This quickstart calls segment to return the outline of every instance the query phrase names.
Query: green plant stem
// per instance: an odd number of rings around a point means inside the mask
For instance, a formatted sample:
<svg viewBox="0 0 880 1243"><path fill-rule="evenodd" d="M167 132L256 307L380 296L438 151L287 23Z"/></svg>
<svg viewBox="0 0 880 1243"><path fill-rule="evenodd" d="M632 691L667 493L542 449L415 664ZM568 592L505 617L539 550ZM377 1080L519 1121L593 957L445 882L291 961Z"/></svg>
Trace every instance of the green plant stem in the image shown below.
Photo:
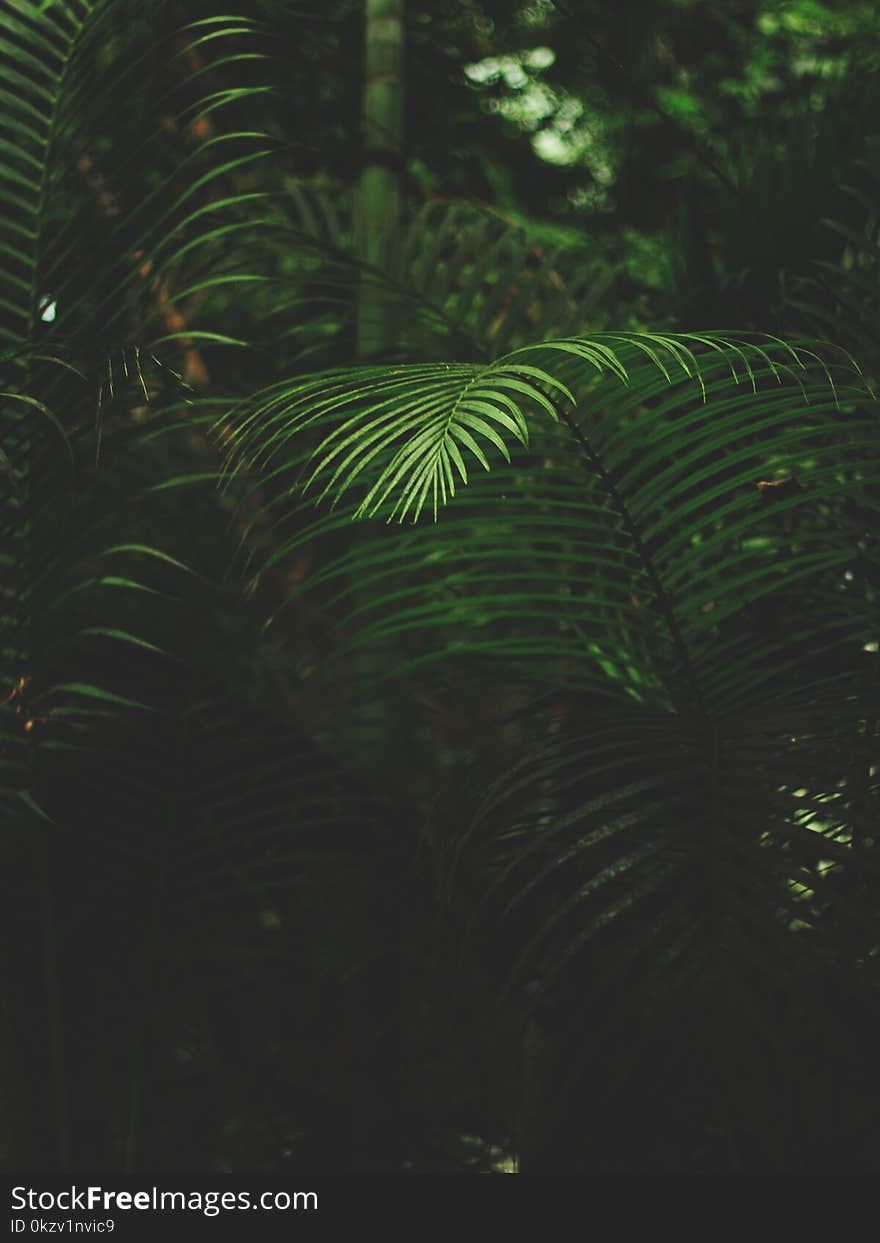
<svg viewBox="0 0 880 1243"><path fill-rule="evenodd" d="M402 197L399 169L402 154L404 117L404 0L365 0L365 71L362 120L364 149L362 172L357 196L356 225L358 255L366 266L361 272L357 308L357 356L361 361L387 354L395 345L399 299L393 286L382 277L389 245L401 223ZM385 703L373 697L367 701L357 732L359 751L371 767L387 747L388 727ZM355 664L358 684L370 688L394 660L391 645L386 639L361 655ZM356 529L353 536L356 545L370 539L366 530ZM369 593L358 587L359 598L366 603Z"/></svg>
<svg viewBox="0 0 880 1243"><path fill-rule="evenodd" d="M383 268L388 243L400 227L402 202L399 166L402 158L404 115L404 0L365 0L365 79L363 101L363 126L364 158L358 193L357 224L359 257L375 268ZM357 354L360 359L383 353L394 344L395 327L394 320L395 301L374 274L363 272L360 285L357 324Z"/></svg>
<svg viewBox="0 0 880 1243"><path fill-rule="evenodd" d="M574 418L565 410L555 404L559 419L568 428L588 466L591 473L595 472L603 483L620 518L647 575L688 683L692 704L702 716L706 716L705 708L693 664L672 604L651 556L642 539L625 501L614 481Z"/></svg>

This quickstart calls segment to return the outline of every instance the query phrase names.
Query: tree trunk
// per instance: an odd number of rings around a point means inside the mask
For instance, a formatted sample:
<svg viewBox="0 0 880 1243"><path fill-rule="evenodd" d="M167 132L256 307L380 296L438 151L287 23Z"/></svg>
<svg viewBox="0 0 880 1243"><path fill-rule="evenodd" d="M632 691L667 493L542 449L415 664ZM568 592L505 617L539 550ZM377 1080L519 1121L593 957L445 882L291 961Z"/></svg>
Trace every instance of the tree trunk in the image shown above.
<svg viewBox="0 0 880 1243"><path fill-rule="evenodd" d="M396 343L396 299L378 273L384 271L402 219L401 169L404 110L404 0L365 0L365 76L363 102L363 161L355 208L357 254L365 266L361 272L357 311L357 358L363 360L380 358L392 351ZM392 851L385 861L394 879L380 900L374 915L386 939L386 952L351 975L344 986L350 1053L349 1082L351 1127L349 1168L351 1172L397 1171L401 1162L400 1057L401 1026L400 925L401 859ZM361 765L370 773L388 761L390 735L386 701L368 690L366 702L358 704L355 737ZM392 659L391 643L385 638L357 656L356 677L359 685L371 688ZM369 539L369 532L354 530L355 545ZM369 589L357 588L361 604L369 601Z"/></svg>
<svg viewBox="0 0 880 1243"><path fill-rule="evenodd" d="M384 269L389 246L393 243L401 223L402 209L401 181L404 113L404 0L365 0L365 79L363 103L363 163L357 199L356 220L359 257L373 268ZM380 281L367 271L362 274L358 307L357 354L362 359L385 354L395 344L394 300Z"/></svg>

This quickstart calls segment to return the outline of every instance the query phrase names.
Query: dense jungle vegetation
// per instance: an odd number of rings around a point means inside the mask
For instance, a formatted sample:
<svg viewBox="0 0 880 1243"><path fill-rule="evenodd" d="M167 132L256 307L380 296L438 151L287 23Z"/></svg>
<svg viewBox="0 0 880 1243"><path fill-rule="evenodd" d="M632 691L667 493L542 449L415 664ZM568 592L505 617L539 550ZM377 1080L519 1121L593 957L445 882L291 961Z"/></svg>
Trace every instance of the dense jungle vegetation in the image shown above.
<svg viewBox="0 0 880 1243"><path fill-rule="evenodd" d="M47 1171L678 1173L861 1172L880 1167L878 815L880 375L880 32L875 5L854 0L236 0L231 13L207 0L0 0L0 961L0 1166Z"/></svg>

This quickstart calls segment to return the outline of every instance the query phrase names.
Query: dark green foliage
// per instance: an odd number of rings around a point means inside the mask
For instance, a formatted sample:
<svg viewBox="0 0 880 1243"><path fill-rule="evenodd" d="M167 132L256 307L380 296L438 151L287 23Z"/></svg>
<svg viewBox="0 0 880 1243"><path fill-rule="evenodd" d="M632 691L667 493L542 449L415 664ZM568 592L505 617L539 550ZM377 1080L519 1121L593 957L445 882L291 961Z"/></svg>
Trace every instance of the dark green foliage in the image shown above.
<svg viewBox="0 0 880 1243"><path fill-rule="evenodd" d="M428 3L407 10L407 146L399 168L406 223L365 261L353 193L363 155L357 135L362 8L339 0L333 23L268 0L223 17L201 0L142 9L123 0L6 0L0 16L0 644L3 1159L11 1169L501 1171L517 1153L525 1173L848 1171L876 1169L878 683L877 163L869 15L861 5L732 6ZM394 328L394 341L356 364L365 288Z"/></svg>

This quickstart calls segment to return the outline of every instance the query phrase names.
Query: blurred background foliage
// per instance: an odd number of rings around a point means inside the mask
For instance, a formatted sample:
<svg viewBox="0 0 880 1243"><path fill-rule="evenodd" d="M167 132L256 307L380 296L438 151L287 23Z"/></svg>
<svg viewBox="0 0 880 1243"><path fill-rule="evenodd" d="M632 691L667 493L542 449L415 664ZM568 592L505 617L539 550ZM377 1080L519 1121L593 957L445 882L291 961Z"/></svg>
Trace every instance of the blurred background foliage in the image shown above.
<svg viewBox="0 0 880 1243"><path fill-rule="evenodd" d="M875 408L862 393L850 442L821 404L796 453L747 445L748 470L797 489L817 465L830 472L816 499L786 495L754 534L753 568L821 546L843 551L847 570L790 596L752 601L728 628L697 618L698 641L764 652L779 701L749 728L749 677L731 731L727 798L764 798L754 855L788 823L832 827L838 852L858 840L860 862L785 838L771 896L751 922L773 968L725 981L681 968L679 892L652 891L643 925L582 945L566 896L620 865L602 845L562 883L538 859L539 882L510 897L530 858L503 854L525 829L557 815L566 847L573 798L592 831L636 821L672 762L687 772L662 813L674 838L705 811L701 764L674 731L654 751L654 712L667 712L661 645L636 593L608 622L615 645L578 631L578 607L587 594L577 523L594 502L571 471L572 448L551 425L441 520L442 545L424 522L389 544L381 519L358 525L288 482L320 442L320 427L305 427L294 456L222 474L239 413L273 414L273 384L356 361L365 286L380 288L389 330L373 361L484 364L525 344L606 331L713 329L828 339L857 358L866 390L880 377L878 323L879 28L871 2L408 0L405 9L405 129L402 150L364 151L362 0L240 0L231 19L206 0L139 6L120 0L5 0L0 16L2 355L3 777L3 1160L10 1169L513 1172L861 1170L877 1166L874 958L880 953L871 853L877 797L876 631L876 475L860 483L854 458L876 459ZM785 699L783 639L807 612L820 628L857 615L855 655L810 664L811 678L841 678L829 700ZM626 739L618 787L577 750L598 717L568 652L579 641L625 699L607 719L608 737ZM404 220L368 264L358 234L359 180L377 159L396 174ZM695 395L656 381L625 402L602 390L596 402L637 444L644 413L694 418ZM467 576L475 555L511 588L502 602ZM831 931L816 951L792 949L814 922ZM652 960L641 941L660 921L666 958ZM545 989L548 961L579 963ZM782 736L804 741L791 774ZM638 468L610 435L622 474ZM545 949L529 960L537 930L550 928ZM812 1104L780 1113L806 1086Z"/></svg>

